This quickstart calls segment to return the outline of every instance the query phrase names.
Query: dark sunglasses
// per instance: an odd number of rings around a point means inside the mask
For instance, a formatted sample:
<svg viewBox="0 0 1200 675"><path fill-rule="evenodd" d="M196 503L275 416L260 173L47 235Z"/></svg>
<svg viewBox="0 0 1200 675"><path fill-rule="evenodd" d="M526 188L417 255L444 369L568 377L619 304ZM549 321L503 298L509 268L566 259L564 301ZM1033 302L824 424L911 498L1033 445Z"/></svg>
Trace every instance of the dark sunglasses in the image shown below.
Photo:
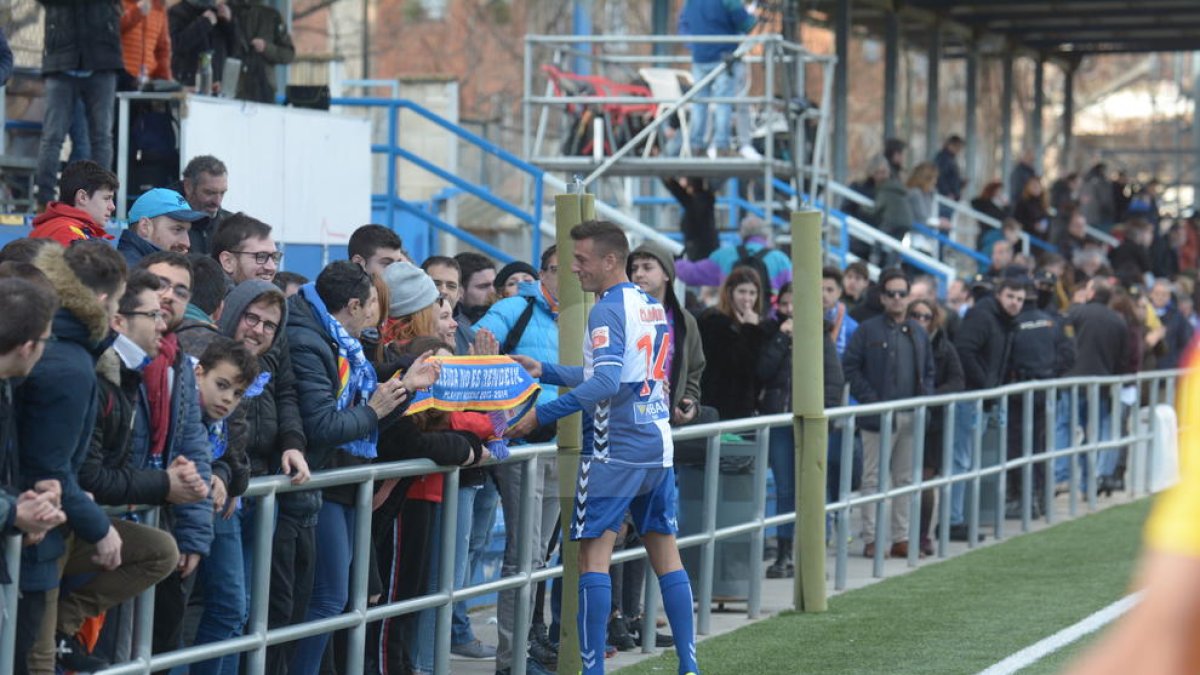
<svg viewBox="0 0 1200 675"><path fill-rule="evenodd" d="M918 321L930 321L933 319L933 315L929 313L917 312L912 312L909 316L914 319Z"/></svg>
<svg viewBox="0 0 1200 675"><path fill-rule="evenodd" d="M909 291L905 290L901 291L886 291L886 290L882 292L882 295L892 298L897 299L904 298L909 295Z"/></svg>

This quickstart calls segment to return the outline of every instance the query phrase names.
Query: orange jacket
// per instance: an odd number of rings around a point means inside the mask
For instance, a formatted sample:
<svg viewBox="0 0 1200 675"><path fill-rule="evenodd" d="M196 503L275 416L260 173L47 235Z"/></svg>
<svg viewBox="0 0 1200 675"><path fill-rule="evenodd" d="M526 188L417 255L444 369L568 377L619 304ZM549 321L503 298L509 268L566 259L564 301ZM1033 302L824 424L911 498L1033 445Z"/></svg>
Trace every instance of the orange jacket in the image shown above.
<svg viewBox="0 0 1200 675"><path fill-rule="evenodd" d="M148 78L169 80L173 79L170 67L171 59L171 49L165 0L151 0L151 9L149 15L143 15L139 9L137 0L123 0L123 12L120 25L123 58L126 71L135 78L139 77L144 64Z"/></svg>
<svg viewBox="0 0 1200 675"><path fill-rule="evenodd" d="M102 226L96 224L86 212L61 202L49 202L47 209L33 220L33 231L29 234L30 238L41 238L52 239L64 246L68 246L74 241L98 238L112 240L112 236L106 232Z"/></svg>

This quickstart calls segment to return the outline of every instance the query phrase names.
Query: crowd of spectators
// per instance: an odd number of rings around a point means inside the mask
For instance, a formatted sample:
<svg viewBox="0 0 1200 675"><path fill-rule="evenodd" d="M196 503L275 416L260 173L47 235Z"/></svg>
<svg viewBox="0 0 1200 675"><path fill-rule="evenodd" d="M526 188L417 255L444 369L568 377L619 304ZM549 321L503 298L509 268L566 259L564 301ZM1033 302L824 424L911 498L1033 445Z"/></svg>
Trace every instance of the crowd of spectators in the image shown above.
<svg viewBox="0 0 1200 675"><path fill-rule="evenodd" d="M438 355L511 354L549 362L557 356L559 257L553 245L536 260L503 264L473 251L412 261L395 232L378 224L359 227L348 241L347 259L329 263L313 280L286 271L269 223L222 209L230 172L217 157L190 160L176 185L148 190L131 206L129 224L115 242L108 229L118 179L99 162L69 163L58 180L59 198L35 219L32 234L0 250L0 311L13 318L0 329L0 477L7 491L0 510L27 539L21 565L16 672L90 671L128 658L133 596L155 587L154 652L234 638L244 630L253 593L269 593L268 627L339 615L349 603L357 512L352 487L290 492L277 498L268 588L250 587L257 499L243 496L252 477L282 474L302 486L315 471L420 458L461 468L456 523L444 531L442 474L376 484L369 566L371 602L398 602L439 589L441 537L454 532L453 586L478 579L498 511L507 525L501 573L549 566L559 551L558 468L554 457L539 460L531 473L516 463L483 464L503 449L466 418L428 413L404 415L413 395L439 378ZM862 260L822 270L826 406L898 400L1070 375L1099 376L1175 367L1195 328L1193 223L1159 217L1152 184L1135 194L1112 232L1121 242L1111 249L1087 235L1086 181L1050 189L1067 214L1050 205L1037 175L1030 175L1018 195L1016 217L989 238L990 263L981 274L954 280L941 293L938 280L892 264L874 274ZM762 219L745 217L736 243L713 247L715 219L684 212L696 220L679 259L651 242L634 249L628 260L629 279L665 306L672 340L665 364L673 427L790 411L793 318L791 261ZM923 474L930 477L971 469L978 429L1003 429L1009 456L1021 453L1021 419L1032 414L1036 451L1072 444L1071 405L1086 428L1088 407L1064 395L1053 430L1019 396L1009 401L1006 421L996 405L958 405L950 466L943 466L944 410L927 417ZM852 440L831 428L827 500L842 500L841 463L849 458L853 489L866 492L913 483L914 414L902 411L884 431L881 416L860 417ZM522 659L533 674L556 668L559 618L544 586L537 592L526 654L514 654L517 590L498 595L498 644L482 643L463 604L454 607L452 653L464 658L493 659L500 674ZM876 159L863 189L873 191L882 224L893 207L946 228L929 195L962 179L943 180L962 143L952 138L934 161L917 165L901 188L902 144ZM369 672L432 673L435 613L428 610L371 624L366 658ZM862 509L863 554L907 557L911 544L931 553L936 495L928 491L914 514L906 497L894 501L889 523L874 523L875 506ZM608 632L612 650L671 643L670 635L641 635L643 562L615 568ZM325 634L267 648L269 672L330 673L345 641ZM781 512L794 504L794 442L789 427L771 430L769 459ZM1107 449L1099 454L1099 490L1123 489L1122 453ZM533 492L532 560L522 560L516 534L522 496ZM768 577L792 577L792 529L781 527ZM951 492L949 537L967 540L963 489ZM111 516L101 506L158 506L163 517L152 527L139 515ZM1063 253L1016 250L1020 232L1056 239ZM237 673L239 655L191 666L195 673ZM1004 188L995 181L976 202L1007 215ZM1008 517L1019 516L1023 472L1010 475ZM634 528L626 522L616 548L637 544ZM1110 433L1109 406L1100 406L1100 441ZM548 424L525 441L550 441L557 430ZM921 541L908 542L911 518L919 518ZM1138 401L1135 391L1122 393L1123 415ZM1071 462L1057 461L1056 480L1067 480ZM559 395L548 385L538 395L543 404Z"/></svg>

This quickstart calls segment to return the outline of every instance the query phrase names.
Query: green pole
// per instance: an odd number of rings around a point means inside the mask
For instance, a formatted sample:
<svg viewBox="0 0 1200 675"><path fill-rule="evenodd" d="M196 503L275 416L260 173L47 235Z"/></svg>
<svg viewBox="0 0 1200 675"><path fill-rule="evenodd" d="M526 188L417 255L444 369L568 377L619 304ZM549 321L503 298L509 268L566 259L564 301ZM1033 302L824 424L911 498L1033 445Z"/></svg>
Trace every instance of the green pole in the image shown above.
<svg viewBox="0 0 1200 675"><path fill-rule="evenodd" d="M810 210L791 214L794 313L792 375L793 427L797 453L795 468L797 526L793 544L797 570L794 581L794 605L798 611L821 612L827 609L825 570L825 500L827 437L827 423L824 411L824 343L821 295L821 235L822 215L821 211Z"/></svg>
<svg viewBox="0 0 1200 675"><path fill-rule="evenodd" d="M578 611L578 543L570 541L570 527L573 515L575 487L582 441L581 437L582 419L580 414L574 414L559 420L557 428L560 516L562 538L563 584L558 672L575 673L582 670L575 617ZM559 264L559 364L583 366L583 341L586 328L587 300L576 276L569 271L573 257L573 243L569 233L573 227L583 221L594 217L594 197L590 195L565 194L556 196L556 239Z"/></svg>

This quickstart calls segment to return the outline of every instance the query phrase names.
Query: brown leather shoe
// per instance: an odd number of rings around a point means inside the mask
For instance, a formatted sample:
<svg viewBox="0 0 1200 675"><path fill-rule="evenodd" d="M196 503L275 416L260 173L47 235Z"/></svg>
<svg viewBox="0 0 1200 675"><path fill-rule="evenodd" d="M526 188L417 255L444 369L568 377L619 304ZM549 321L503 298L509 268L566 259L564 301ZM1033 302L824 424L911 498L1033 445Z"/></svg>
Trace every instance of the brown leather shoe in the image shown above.
<svg viewBox="0 0 1200 675"><path fill-rule="evenodd" d="M890 557L897 558L907 558L909 549L908 542L905 541L894 542L890 550ZM925 558L925 552L920 552L918 558Z"/></svg>
<svg viewBox="0 0 1200 675"><path fill-rule="evenodd" d="M874 542L870 543L866 543L863 550L863 556L866 558L874 558L876 551L876 546Z"/></svg>

